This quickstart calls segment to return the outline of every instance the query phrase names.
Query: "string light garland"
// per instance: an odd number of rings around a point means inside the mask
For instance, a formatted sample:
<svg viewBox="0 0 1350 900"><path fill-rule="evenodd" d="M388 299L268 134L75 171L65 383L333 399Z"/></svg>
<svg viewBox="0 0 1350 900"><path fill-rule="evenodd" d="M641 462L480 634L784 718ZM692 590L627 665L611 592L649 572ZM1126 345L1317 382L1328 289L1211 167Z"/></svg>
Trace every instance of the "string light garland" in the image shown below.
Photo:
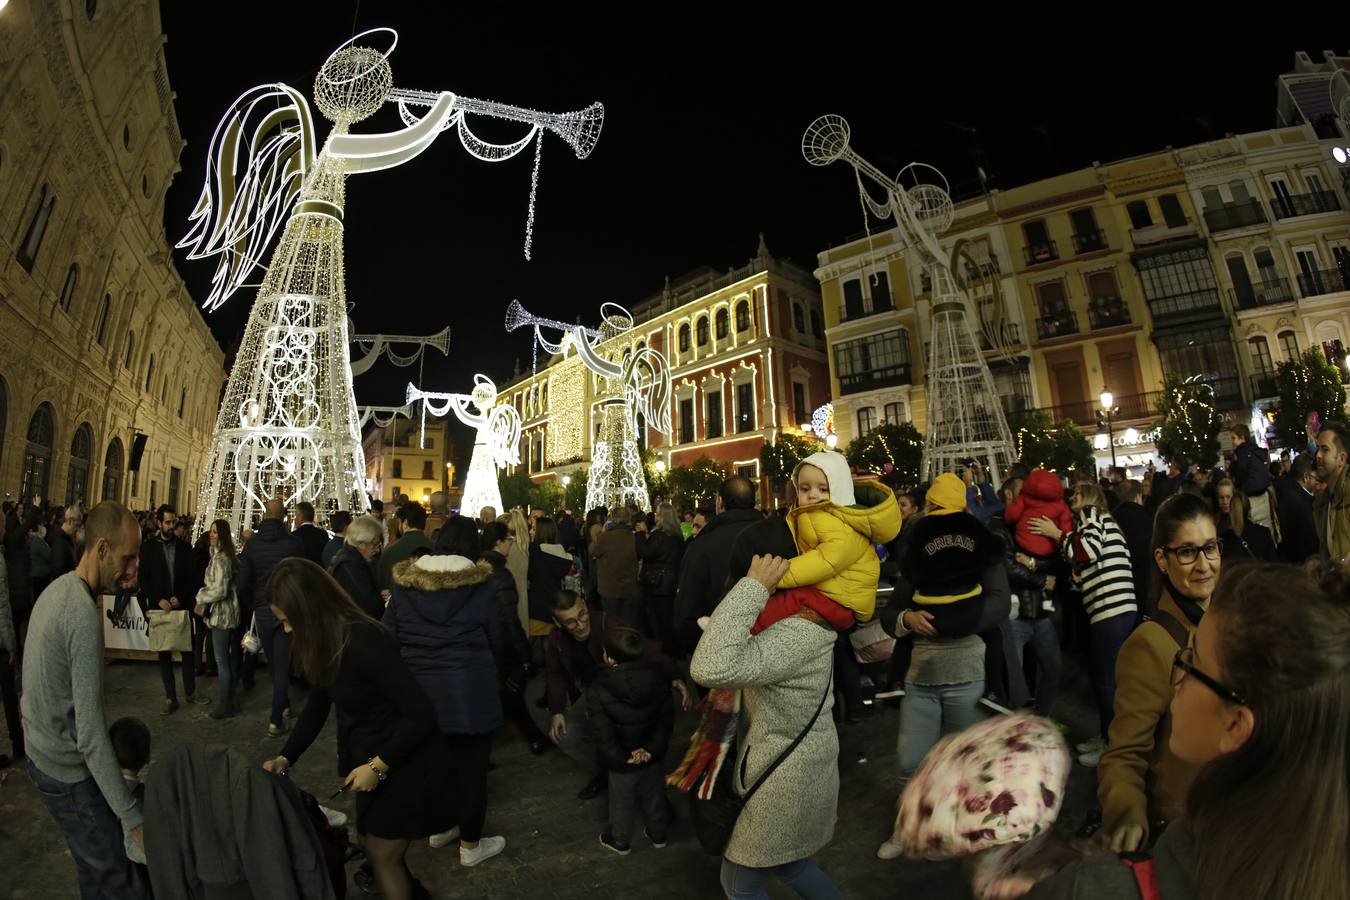
<svg viewBox="0 0 1350 900"><path fill-rule="evenodd" d="M212 312L245 285L280 232L250 314L215 425L193 539L217 518L226 519L237 534L250 525L268 500L278 496L290 507L305 499L327 510L367 510L359 416L353 393L343 264L345 183L348 176L400 166L425 151L445 129L456 128L462 145L476 158L492 162L508 159L547 131L559 136L583 159L593 150L603 123L603 107L597 103L573 113L548 113L440 92L395 89L388 59L399 39L394 30L377 27L341 44L321 66L314 84L315 106L334 126L320 145L310 106L299 90L277 82L245 90L228 109L210 140L204 184L179 247L192 259L216 258L216 268L204 307ZM492 145L472 135L465 115L483 115L529 126L526 138L511 145ZM351 133L350 128L388 103L395 103L406 127L386 133ZM363 372L384 349L396 363L413 358L391 353L385 341L373 340L358 365ZM536 149L528 227L531 231L540 158Z"/></svg>

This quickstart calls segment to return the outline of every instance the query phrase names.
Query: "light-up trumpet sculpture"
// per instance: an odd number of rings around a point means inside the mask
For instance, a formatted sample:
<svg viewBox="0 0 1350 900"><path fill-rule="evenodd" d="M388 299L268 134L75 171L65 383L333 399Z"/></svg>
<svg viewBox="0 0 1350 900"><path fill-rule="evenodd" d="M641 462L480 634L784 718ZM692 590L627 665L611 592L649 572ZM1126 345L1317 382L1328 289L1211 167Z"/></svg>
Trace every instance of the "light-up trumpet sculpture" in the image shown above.
<svg viewBox="0 0 1350 900"><path fill-rule="evenodd" d="M953 471L961 458L981 457L996 481L1015 459L1013 443L991 375L971 327L975 317L936 237L951 226L955 211L944 179L934 167L912 162L893 180L850 149L848 123L838 115L825 115L810 123L802 138L802 155L811 165L822 166L841 160L853 166L866 221L868 212L882 220L892 217L906 241L920 254L932 284L931 350L927 370L927 432L925 438L922 479L928 481L944 472ZM907 189L899 183L923 169L942 179L943 185L920 183ZM865 175L886 191L886 201L877 203L868 193L861 178Z"/></svg>
<svg viewBox="0 0 1350 900"><path fill-rule="evenodd" d="M592 151L604 117L598 103L578 113L552 114L461 97L447 91L431 94L394 90L388 58L398 40L395 32L383 27L358 35L339 47L321 66L314 85L316 107L335 124L321 148L308 103L300 92L280 82L251 88L236 100L212 136L205 184L180 247L189 248L188 258L218 257L212 290L203 305L214 311L259 267L278 230L282 234L263 275L215 427L196 524L198 534L215 518L226 518L237 533L258 515L267 499L278 496L291 508L302 499L331 510L365 511L364 460L352 383L343 266L343 221L346 177L401 165L426 150L443 130L457 126L463 146L480 159L496 161L511 157L526 145L489 145L473 136L464 120L467 114L485 115L529 125L528 139L542 140L543 131L559 134L580 157ZM408 127L382 134L352 134L351 126L373 115L384 103L396 103ZM411 105L428 107L420 119L408 112ZM531 196L538 176L537 154ZM384 51L364 45L386 43Z"/></svg>
<svg viewBox="0 0 1350 900"><path fill-rule="evenodd" d="M422 400L422 430L424 439L426 414L439 417L451 412L462 422L476 429L475 441L460 507L465 514L476 515L486 505L503 512L496 469L519 463L518 447L521 435L521 419L517 410L508 404L497 404L497 390L494 382L479 373L475 378L475 386L470 394L458 394L426 392L411 384L407 386L406 397L408 405Z"/></svg>
<svg viewBox="0 0 1350 900"><path fill-rule="evenodd" d="M427 348L435 348L448 357L450 342L450 326L433 335L425 336L371 334L354 334L354 327L349 319L348 324L351 345L362 353L362 357L351 362L352 375L359 376L368 371L383 353L397 367L407 367L422 360ZM413 354L396 353L393 346L401 344L412 344L418 346Z"/></svg>
<svg viewBox="0 0 1350 900"><path fill-rule="evenodd" d="M601 421L600 438L594 445L587 486L587 508L614 508L631 502L644 510L651 508L637 442L640 427L646 426L667 435L671 430L669 403L671 388L669 364L660 352L645 346L633 353L615 343L607 356L603 346L633 329L632 314L616 304L608 303L601 305L602 326L597 330L530 315L518 301L511 301L505 318L508 332L533 325L537 344L552 354L564 355L572 348L588 370L604 379L605 385L597 412ZM556 342L544 338L543 327L563 332ZM614 351L619 351L617 360L613 359Z"/></svg>

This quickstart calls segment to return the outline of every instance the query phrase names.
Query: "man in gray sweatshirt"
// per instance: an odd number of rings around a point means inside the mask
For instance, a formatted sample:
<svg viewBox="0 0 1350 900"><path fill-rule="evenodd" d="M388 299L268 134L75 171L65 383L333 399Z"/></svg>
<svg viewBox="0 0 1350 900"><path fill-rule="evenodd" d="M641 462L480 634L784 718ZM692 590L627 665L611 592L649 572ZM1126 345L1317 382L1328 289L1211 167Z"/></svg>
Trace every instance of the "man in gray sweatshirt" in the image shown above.
<svg viewBox="0 0 1350 900"><path fill-rule="evenodd" d="M74 571L53 580L34 605L23 663L22 721L31 778L66 839L76 865L81 897L150 898L149 885L127 858L123 841L124 831L143 847L141 814L126 787L109 738L103 710L102 620L98 597L136 582L140 554L139 528L129 510L113 501L95 506L86 519L84 551Z"/></svg>

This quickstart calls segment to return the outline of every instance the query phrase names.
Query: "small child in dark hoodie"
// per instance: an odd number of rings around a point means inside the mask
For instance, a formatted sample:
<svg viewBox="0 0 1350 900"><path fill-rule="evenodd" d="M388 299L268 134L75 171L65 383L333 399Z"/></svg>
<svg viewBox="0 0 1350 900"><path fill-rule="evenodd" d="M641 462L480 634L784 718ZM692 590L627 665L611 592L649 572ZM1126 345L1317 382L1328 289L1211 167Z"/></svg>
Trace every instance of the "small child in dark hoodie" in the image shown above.
<svg viewBox="0 0 1350 900"><path fill-rule="evenodd" d="M669 748L674 723L673 672L667 660L644 660L645 638L641 633L625 625L608 628L604 637L604 667L597 674L587 693L588 719L608 775L609 825L600 837L601 845L625 857L630 851L630 831L640 803L647 822L644 832L655 848L665 848L669 818L661 762Z"/></svg>

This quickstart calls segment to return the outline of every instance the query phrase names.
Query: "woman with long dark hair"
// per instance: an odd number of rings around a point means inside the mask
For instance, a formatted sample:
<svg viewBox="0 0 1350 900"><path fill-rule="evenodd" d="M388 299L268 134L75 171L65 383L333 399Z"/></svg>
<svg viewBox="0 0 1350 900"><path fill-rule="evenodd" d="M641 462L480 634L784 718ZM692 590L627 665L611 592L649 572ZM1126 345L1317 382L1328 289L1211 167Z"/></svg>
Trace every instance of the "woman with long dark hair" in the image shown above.
<svg viewBox="0 0 1350 900"><path fill-rule="evenodd" d="M563 585L563 580L572 570L575 563L571 556L559 541L559 530L555 521L549 516L537 518L531 530L529 552L528 577L528 618L531 637L546 637L553 629L553 600Z"/></svg>
<svg viewBox="0 0 1350 900"><path fill-rule="evenodd" d="M1250 502L1246 495L1237 489L1234 481L1228 477L1217 482L1214 499L1216 507L1216 527L1223 544L1222 559L1227 563L1251 561L1263 561L1272 562L1277 559L1276 543L1268 528L1250 520Z"/></svg>
<svg viewBox="0 0 1350 900"><path fill-rule="evenodd" d="M1115 706L1107 747L1099 762L1098 794L1102 807L1103 835L1108 845L1117 850L1137 850L1155 841L1167 823L1183 815L1185 795L1195 775L1195 768L1173 754L1168 746L1173 724L1169 709L1172 693L1170 679L1172 657L1189 643L1207 608L1220 574L1223 551L1209 504L1201 497L1179 492L1163 502L1156 512L1152 542L1156 615L1136 628L1122 646L1118 655Z"/></svg>
<svg viewBox="0 0 1350 900"><path fill-rule="evenodd" d="M1175 652L1169 665L1171 732L1167 742L1171 753L1198 771L1186 799L1184 818L1169 825L1153 852L1158 891L1153 896L1207 900L1348 900L1350 896L1350 583L1343 567L1325 567L1318 578L1294 566L1258 563L1231 569L1220 583L1190 645ZM1101 854L1074 864L1025 895L1036 900L1089 897L1113 900L1142 896L1137 875L1114 854ZM1290 602L1272 603L1271 597L1286 597Z"/></svg>
<svg viewBox="0 0 1350 900"><path fill-rule="evenodd" d="M488 579L497 608L504 637L503 646L494 653L496 668L500 681L503 712L516 726L528 743L532 754L541 755L551 744L530 714L524 699L525 686L530 672L531 652L518 612L519 602L515 579L507 567L507 555L517 541L506 523L501 520L484 525L480 536L469 530L464 548L467 552L476 538L481 549L475 556L492 567L492 574Z"/></svg>
<svg viewBox="0 0 1350 900"><path fill-rule="evenodd" d="M208 714L213 719L231 718L238 710L238 698L234 684L242 671L242 648L238 640L231 640L242 619L234 585L236 563L235 552L228 521L219 519L213 522L206 535L209 545L210 558L204 574L203 585L196 598L197 610L209 630L218 676L218 700Z"/></svg>
<svg viewBox="0 0 1350 900"><path fill-rule="evenodd" d="M436 710L400 655L399 646L382 625L365 614L324 569L304 558L287 558L276 566L269 583L272 612L293 640L292 659L312 685L307 703L281 754L263 764L267 770L280 775L293 765L318 737L334 704L340 709L337 738L339 771L345 787L355 792L357 830L381 895L389 900L406 900L431 896L407 868L405 856L411 840L445 830L452 816L447 801L444 740L436 728Z"/></svg>

